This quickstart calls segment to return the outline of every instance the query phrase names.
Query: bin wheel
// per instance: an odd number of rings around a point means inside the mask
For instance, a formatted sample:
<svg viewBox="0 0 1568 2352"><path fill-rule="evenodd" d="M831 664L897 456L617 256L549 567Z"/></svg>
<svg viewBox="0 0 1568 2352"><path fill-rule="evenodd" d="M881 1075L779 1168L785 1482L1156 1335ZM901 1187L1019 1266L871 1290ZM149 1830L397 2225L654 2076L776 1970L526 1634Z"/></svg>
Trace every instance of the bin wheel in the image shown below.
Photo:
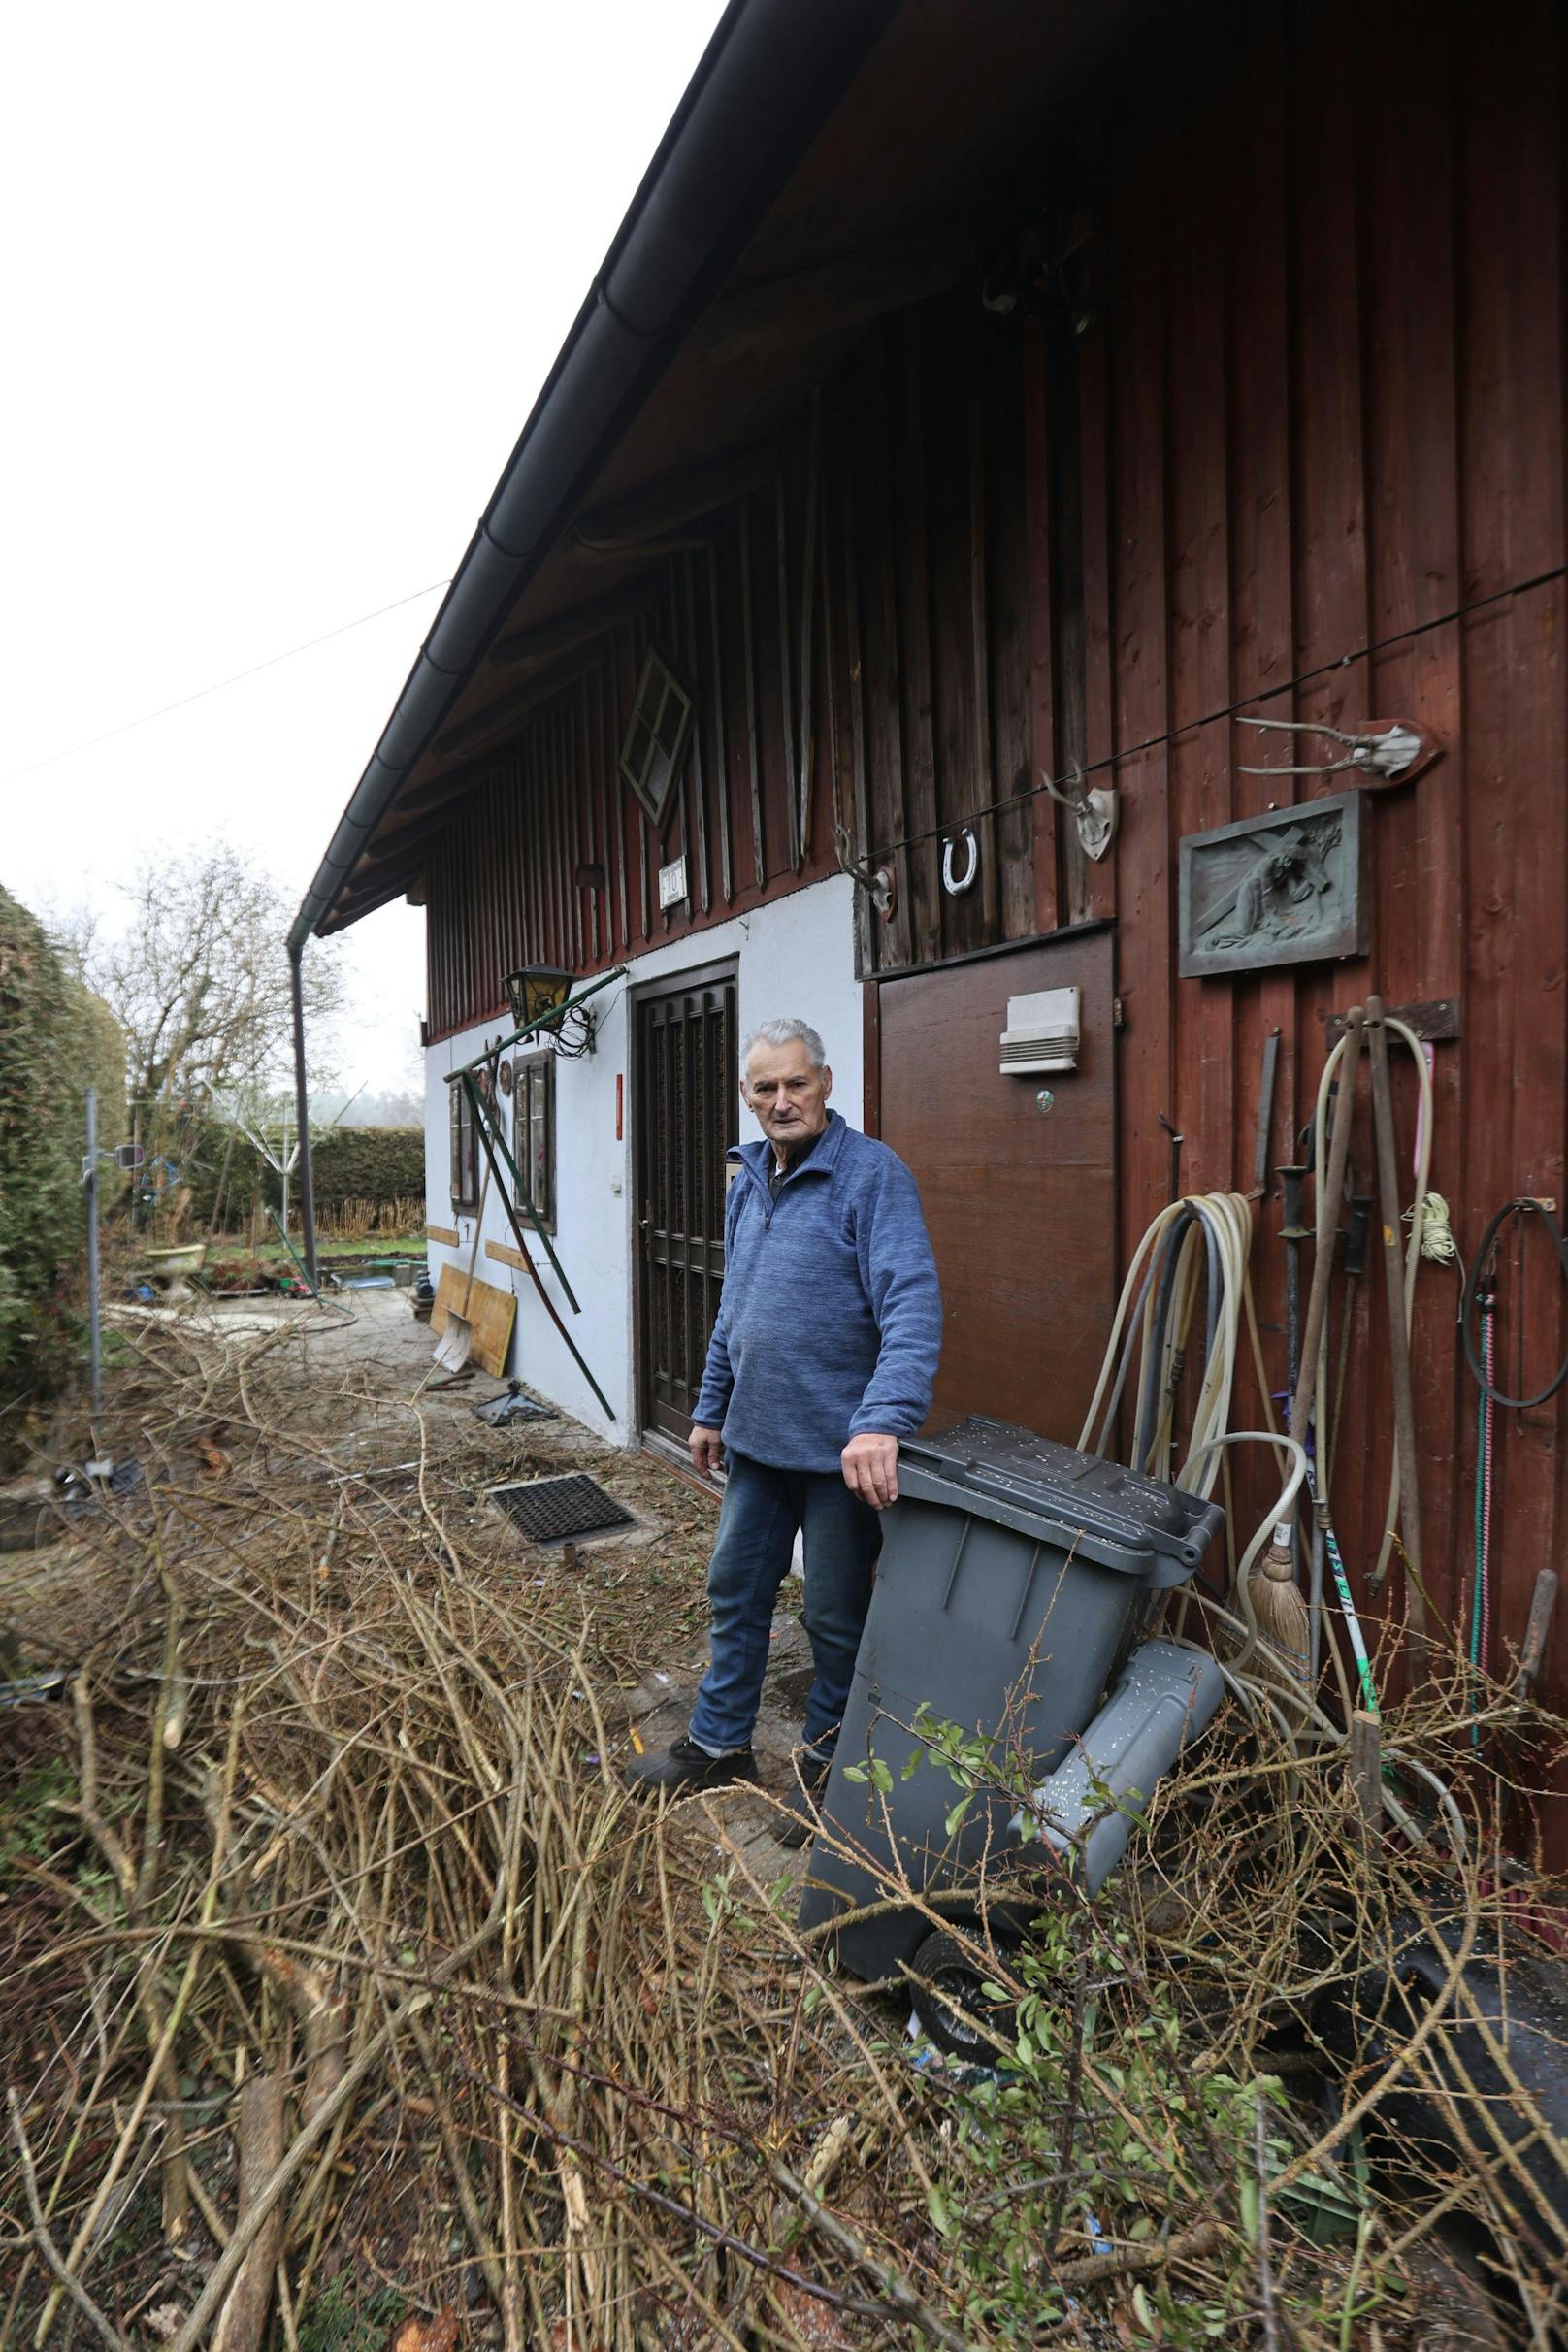
<svg viewBox="0 0 1568 2352"><path fill-rule="evenodd" d="M915 1981L911 1988L914 2012L930 2042L947 2056L974 2065L995 2066L999 2055L993 2035L1004 2042L1012 2039L1014 2005L997 2003L984 1994L987 1978L966 1943L947 1931L934 1931L922 1942L908 1967Z"/></svg>

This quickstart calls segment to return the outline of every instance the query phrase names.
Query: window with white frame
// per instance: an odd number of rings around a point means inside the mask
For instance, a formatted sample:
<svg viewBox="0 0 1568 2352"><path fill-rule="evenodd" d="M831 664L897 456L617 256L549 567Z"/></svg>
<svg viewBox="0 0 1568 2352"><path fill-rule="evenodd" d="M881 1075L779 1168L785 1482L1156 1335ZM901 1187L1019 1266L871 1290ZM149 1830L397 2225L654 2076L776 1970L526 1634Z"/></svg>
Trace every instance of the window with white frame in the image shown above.
<svg viewBox="0 0 1568 2352"><path fill-rule="evenodd" d="M618 764L620 773L637 797L656 831L663 833L670 818L676 781L689 743L694 714L693 699L657 647L648 645Z"/></svg>
<svg viewBox="0 0 1568 2352"><path fill-rule="evenodd" d="M472 1105L466 1086L459 1079L449 1086L450 1194L453 1211L472 1213L477 1209L479 1196L479 1143Z"/></svg>
<svg viewBox="0 0 1568 2352"><path fill-rule="evenodd" d="M554 1054L546 1052L517 1059L514 1064L514 1155L534 1211L544 1230L554 1233L556 1221L555 1183Z"/></svg>

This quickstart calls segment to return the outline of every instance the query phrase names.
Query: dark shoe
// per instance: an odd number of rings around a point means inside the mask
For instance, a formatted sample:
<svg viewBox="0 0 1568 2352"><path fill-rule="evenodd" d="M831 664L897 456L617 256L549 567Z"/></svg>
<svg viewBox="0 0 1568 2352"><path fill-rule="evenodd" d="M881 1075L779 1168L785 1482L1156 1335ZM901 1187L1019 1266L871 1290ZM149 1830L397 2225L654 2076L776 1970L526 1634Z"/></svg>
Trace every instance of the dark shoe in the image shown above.
<svg viewBox="0 0 1568 2352"><path fill-rule="evenodd" d="M820 1825L820 1810L832 1770L832 1759L821 1760L804 1753L796 1764L796 1779L789 1794L790 1813L776 1826L774 1833L781 1845L790 1849L800 1849L813 1839Z"/></svg>
<svg viewBox="0 0 1568 2352"><path fill-rule="evenodd" d="M635 1756L624 1767L623 1780L634 1794L655 1796L663 1790L672 1798L739 1781L756 1782L758 1776L754 1754L750 1748L714 1758L688 1737L682 1737L665 1753Z"/></svg>

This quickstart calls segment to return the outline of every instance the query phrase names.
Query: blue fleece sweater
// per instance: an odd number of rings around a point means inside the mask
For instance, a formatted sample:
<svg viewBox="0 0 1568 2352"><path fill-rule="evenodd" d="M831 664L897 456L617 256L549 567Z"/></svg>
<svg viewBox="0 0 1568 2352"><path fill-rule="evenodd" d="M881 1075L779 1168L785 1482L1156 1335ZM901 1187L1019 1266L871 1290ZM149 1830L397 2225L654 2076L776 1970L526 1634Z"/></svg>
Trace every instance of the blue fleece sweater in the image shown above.
<svg viewBox="0 0 1568 2352"><path fill-rule="evenodd" d="M897 1155L830 1112L827 1129L771 1199L768 1178L773 1148L765 1138L730 1151L741 1170L731 1184L726 1214L726 1273L694 1420L700 1425L721 1428L727 1445L762 1463L800 1470L834 1470L851 1436L866 1431L910 1437L926 1420L940 1348L942 1314L937 1275L914 1179Z"/></svg>

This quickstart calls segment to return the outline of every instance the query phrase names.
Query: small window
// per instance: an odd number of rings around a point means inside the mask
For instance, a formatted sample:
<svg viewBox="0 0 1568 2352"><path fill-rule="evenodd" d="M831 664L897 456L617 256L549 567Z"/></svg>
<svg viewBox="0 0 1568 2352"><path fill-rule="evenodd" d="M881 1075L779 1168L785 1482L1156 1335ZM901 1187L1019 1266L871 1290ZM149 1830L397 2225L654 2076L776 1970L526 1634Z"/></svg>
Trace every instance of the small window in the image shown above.
<svg viewBox="0 0 1568 2352"><path fill-rule="evenodd" d="M544 1053L530 1057L519 1057L514 1065L514 1152L535 1214L546 1231L555 1232L555 1196L554 1054Z"/></svg>
<svg viewBox="0 0 1568 2352"><path fill-rule="evenodd" d="M479 1195L479 1144L472 1106L466 1087L459 1080L449 1087L450 1157L450 1193L453 1210L471 1212L477 1210Z"/></svg>
<svg viewBox="0 0 1568 2352"><path fill-rule="evenodd" d="M668 821L672 795L690 736L694 711L693 699L659 652L649 645L618 762L620 773L633 790L654 828L662 833Z"/></svg>

